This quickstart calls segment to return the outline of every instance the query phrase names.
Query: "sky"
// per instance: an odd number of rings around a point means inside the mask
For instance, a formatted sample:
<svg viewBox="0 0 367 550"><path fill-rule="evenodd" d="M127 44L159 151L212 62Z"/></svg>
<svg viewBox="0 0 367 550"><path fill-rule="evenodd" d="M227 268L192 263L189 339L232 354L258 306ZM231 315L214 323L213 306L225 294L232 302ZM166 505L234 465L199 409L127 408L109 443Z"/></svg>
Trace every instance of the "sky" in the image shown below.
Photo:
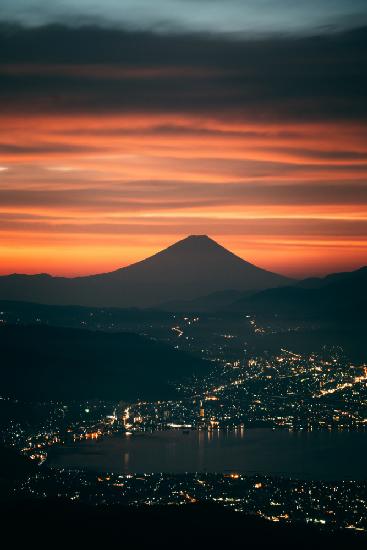
<svg viewBox="0 0 367 550"><path fill-rule="evenodd" d="M294 0L107 0L103 3L92 0L3 0L0 16L0 273L49 273L69 276L109 271L148 256L189 234L207 234L243 258L267 269L297 277L354 269L367 264L367 65L367 9L360 0Z"/></svg>

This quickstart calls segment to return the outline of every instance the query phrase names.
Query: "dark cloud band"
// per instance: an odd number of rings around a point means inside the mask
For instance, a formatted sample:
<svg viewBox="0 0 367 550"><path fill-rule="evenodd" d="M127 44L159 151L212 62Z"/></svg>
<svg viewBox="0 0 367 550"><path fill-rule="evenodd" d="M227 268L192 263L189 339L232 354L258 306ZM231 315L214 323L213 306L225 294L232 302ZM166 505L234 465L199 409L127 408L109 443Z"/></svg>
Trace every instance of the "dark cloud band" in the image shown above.
<svg viewBox="0 0 367 550"><path fill-rule="evenodd" d="M367 28L332 35L303 38L272 38L234 41L227 38L194 35L164 36L149 33L118 31L95 28L44 27L35 29L4 26L0 30L0 100L3 111L51 113L117 113L132 112L203 113L261 119L331 120L336 119L365 119L367 115L367 64Z"/></svg>

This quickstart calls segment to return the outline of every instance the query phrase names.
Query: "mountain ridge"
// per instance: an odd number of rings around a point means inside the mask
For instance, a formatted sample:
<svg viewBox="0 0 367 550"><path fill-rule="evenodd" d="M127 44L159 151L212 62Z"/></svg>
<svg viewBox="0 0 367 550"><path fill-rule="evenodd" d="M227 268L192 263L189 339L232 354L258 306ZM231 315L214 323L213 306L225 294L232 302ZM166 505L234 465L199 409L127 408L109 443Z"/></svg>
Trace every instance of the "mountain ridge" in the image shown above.
<svg viewBox="0 0 367 550"><path fill-rule="evenodd" d="M0 277L0 299L27 301L52 304L121 307L151 307L173 300L190 300L209 293L223 291L229 288L242 291L259 290L290 284L291 279L255 266L231 252L206 235L192 235L179 241L149 257L130 265L110 272L72 278L56 277L46 274L29 275L15 274Z"/></svg>
<svg viewBox="0 0 367 550"><path fill-rule="evenodd" d="M353 271L330 274L323 278L306 279L294 285L280 288L266 289L235 301L227 307L227 311L246 311L252 313L290 315L294 317L308 316L314 318L320 317L324 318L343 317L347 319L351 315L356 319L364 319L367 302L365 289L367 284L367 265Z"/></svg>
<svg viewBox="0 0 367 550"><path fill-rule="evenodd" d="M170 383L195 375L203 375L210 369L210 363L163 343L129 332L109 332L88 330L77 328L31 324L18 325L5 324L0 326L0 344L2 351L2 360L0 366L0 378L3 395L21 397L28 400L59 399L118 399L135 400L139 398L154 399L165 399L177 396L176 388Z"/></svg>

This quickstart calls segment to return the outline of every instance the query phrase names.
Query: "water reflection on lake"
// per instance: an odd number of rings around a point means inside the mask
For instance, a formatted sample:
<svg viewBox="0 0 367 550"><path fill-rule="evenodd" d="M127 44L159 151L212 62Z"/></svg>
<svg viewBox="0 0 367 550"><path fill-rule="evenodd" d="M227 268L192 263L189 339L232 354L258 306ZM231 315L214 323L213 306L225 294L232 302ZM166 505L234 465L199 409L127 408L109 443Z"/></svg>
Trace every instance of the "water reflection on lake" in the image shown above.
<svg viewBox="0 0 367 550"><path fill-rule="evenodd" d="M299 432L273 431L269 429L239 429L231 432L221 431L191 431L186 434L176 430L148 433L136 433L130 436L123 435L92 441L81 441L73 445L51 450L48 463L52 466L121 473L150 472L182 473L187 472L218 472L235 471L247 473L258 473L320 479L365 479L365 458L367 450L367 432Z"/></svg>

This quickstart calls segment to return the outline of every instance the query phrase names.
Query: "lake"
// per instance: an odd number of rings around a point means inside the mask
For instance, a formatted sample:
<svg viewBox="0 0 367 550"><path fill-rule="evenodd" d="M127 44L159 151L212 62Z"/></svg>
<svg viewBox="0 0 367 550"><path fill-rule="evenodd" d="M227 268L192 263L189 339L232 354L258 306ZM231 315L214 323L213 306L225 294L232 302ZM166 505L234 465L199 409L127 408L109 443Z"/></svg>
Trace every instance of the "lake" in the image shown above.
<svg viewBox="0 0 367 550"><path fill-rule="evenodd" d="M306 479L353 479L357 480L366 479L367 432L302 432L274 431L270 429L239 429L231 432L221 431L191 431L187 434L174 430L113 436L100 439L83 441L68 446L51 448L47 464L54 467L94 471L124 473L162 472L166 473L207 472L224 473L230 471L252 474L257 473L288 476Z"/></svg>

